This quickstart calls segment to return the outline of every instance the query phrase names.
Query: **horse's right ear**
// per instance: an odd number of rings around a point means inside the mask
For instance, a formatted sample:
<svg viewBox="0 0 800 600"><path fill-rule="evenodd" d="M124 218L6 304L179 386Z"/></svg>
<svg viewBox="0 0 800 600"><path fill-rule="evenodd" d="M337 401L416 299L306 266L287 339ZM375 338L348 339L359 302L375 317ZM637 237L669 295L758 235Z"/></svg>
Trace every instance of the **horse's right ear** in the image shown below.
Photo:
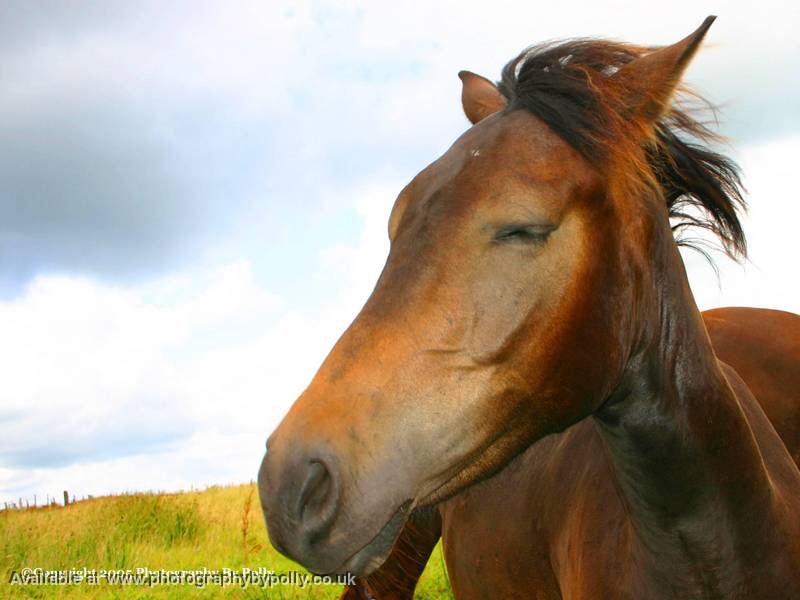
<svg viewBox="0 0 800 600"><path fill-rule="evenodd" d="M505 108L507 101L494 84L487 79L469 71L460 71L458 75L462 82L462 104L464 112L471 123L475 124L494 113Z"/></svg>
<svg viewBox="0 0 800 600"><path fill-rule="evenodd" d="M671 97L688 65L695 54L716 17L708 16L696 31L677 43L660 48L630 62L621 68L615 76L626 82L628 91L627 102L633 114L654 123L669 110Z"/></svg>

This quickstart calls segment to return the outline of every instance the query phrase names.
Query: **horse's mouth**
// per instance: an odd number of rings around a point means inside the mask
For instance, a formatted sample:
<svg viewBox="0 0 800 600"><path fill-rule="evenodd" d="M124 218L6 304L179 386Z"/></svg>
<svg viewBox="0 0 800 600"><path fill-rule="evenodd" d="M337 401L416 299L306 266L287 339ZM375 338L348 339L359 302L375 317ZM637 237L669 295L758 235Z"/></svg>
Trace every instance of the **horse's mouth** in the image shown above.
<svg viewBox="0 0 800 600"><path fill-rule="evenodd" d="M343 562L332 574L343 574L348 573L358 576L367 576L379 568L387 559L406 521L410 501L405 501L396 512L370 542L358 550Z"/></svg>

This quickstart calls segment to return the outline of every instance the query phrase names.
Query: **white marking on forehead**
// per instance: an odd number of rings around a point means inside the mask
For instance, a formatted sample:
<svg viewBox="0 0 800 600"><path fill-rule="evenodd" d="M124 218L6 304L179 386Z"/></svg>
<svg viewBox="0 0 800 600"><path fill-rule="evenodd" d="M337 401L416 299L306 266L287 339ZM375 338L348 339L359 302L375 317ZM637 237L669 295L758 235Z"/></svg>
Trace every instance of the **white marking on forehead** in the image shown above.
<svg viewBox="0 0 800 600"><path fill-rule="evenodd" d="M470 152L473 157L475 157L479 156L481 152L480 148L474 148Z"/></svg>

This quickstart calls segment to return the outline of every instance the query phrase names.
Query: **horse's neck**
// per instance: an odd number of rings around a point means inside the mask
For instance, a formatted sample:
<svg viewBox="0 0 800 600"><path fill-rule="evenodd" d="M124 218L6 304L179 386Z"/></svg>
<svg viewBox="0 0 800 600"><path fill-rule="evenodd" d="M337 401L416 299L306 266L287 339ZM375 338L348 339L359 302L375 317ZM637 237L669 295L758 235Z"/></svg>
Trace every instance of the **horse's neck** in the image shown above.
<svg viewBox="0 0 800 600"><path fill-rule="evenodd" d="M738 585L738 575L725 569L736 569L740 561L741 544L752 542L748 538L753 527L768 526L774 502L766 468L741 403L715 357L686 281L681 282L682 265L669 284L673 292L659 308L660 322L652 324L649 343L631 362L617 392L594 417L609 450L619 488L634 530L634 559L653 581L664 581L692 597L698 588ZM711 573L725 581L704 581L702 573Z"/></svg>

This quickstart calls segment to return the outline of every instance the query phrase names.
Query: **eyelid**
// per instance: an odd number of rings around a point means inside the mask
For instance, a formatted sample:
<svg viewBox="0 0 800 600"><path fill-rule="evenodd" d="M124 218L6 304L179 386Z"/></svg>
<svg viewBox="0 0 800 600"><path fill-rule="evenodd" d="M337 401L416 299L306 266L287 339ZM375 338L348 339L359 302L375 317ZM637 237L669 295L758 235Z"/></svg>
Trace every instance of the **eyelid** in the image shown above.
<svg viewBox="0 0 800 600"><path fill-rule="evenodd" d="M550 233L557 228L555 225L550 223L513 223L497 228L494 237L494 242L508 241L517 239L521 241L529 241L533 242L546 240Z"/></svg>

